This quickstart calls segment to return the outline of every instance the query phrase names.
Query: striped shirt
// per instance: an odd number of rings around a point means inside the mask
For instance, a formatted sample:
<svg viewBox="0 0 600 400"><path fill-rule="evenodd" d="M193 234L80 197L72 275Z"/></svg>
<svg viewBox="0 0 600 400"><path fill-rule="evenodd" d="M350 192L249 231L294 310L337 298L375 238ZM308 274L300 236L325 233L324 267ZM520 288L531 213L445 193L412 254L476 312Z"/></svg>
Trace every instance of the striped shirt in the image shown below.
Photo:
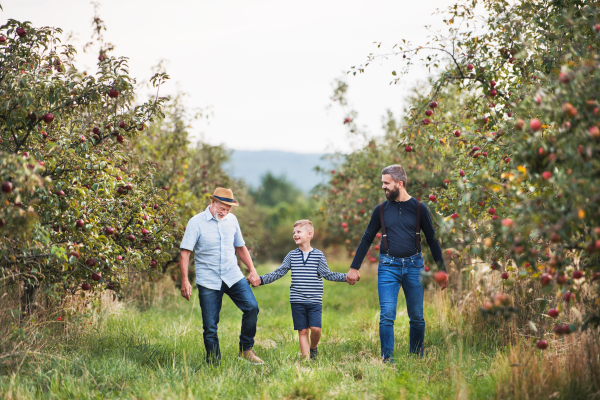
<svg viewBox="0 0 600 400"><path fill-rule="evenodd" d="M261 276L261 285L265 285L273 282L287 274L290 269L292 270L292 280L290 288L290 303L322 303L323 289L323 283L322 278L332 281L344 282L347 274L334 272L329 270L325 256L320 250L314 249L310 252L305 261L302 252L299 248L288 253L280 267L274 271L265 275Z"/></svg>

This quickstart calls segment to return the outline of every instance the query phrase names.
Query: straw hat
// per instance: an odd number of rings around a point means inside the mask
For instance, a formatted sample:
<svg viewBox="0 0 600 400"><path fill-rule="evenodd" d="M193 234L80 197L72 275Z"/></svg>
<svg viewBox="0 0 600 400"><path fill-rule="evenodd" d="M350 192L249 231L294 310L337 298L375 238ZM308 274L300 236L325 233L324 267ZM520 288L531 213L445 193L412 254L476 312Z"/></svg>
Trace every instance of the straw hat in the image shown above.
<svg viewBox="0 0 600 400"><path fill-rule="evenodd" d="M213 195L209 196L212 200L220 202L227 205L234 206L239 206L239 203L234 200L233 193L231 189L222 188L218 188L214 191Z"/></svg>

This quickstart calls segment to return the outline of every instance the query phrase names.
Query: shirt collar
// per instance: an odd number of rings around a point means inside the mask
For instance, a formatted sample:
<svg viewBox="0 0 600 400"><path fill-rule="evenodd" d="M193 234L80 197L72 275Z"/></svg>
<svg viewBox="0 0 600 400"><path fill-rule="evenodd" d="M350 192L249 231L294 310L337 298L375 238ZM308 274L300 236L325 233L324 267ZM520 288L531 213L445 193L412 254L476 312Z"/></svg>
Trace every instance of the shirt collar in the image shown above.
<svg viewBox="0 0 600 400"><path fill-rule="evenodd" d="M212 214L210 210L211 205L209 205L206 209L206 216L208 222L210 220L213 219L217 220L216 219ZM227 220L230 216L230 214L229 214L222 220Z"/></svg>

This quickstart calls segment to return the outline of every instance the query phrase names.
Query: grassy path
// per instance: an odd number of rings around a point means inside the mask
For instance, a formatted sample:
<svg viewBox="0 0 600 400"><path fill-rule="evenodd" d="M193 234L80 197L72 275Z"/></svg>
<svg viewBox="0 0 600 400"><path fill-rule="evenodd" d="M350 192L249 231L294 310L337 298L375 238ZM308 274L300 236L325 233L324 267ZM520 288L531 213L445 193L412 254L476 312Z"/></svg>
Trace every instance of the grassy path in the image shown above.
<svg viewBox="0 0 600 400"><path fill-rule="evenodd" d="M426 340L427 354L422 360L408 355L408 320L403 295L400 296L396 326L396 367L384 366L379 359L378 314L376 276L366 276L355 286L342 283L325 282L323 332L319 360L313 363L300 360L296 333L293 329L288 295L290 275L273 284L254 289L260 307L255 352L267 362L265 366L252 366L237 360L237 347L241 314L228 297L224 300L219 329L223 358L221 365L215 368L207 366L204 361L201 319L196 290L193 305L180 297L167 295L161 304L143 311L128 307L100 322L100 328L75 346L66 346L60 357L53 357L16 375L0 378L0 397L5 398L193 398L220 399L261 398L265 399L298 398L314 399L325 398L359 399L366 398L390 399L405 398L451 399L458 398L495 398L495 381L490 372L497 349L493 346L494 340L482 334L480 340L458 340L460 327L446 319L453 314L445 307L443 297L431 291L426 293L425 317L427 325ZM261 266L258 273L268 272L274 266ZM333 265L331 269L342 271L347 267Z"/></svg>

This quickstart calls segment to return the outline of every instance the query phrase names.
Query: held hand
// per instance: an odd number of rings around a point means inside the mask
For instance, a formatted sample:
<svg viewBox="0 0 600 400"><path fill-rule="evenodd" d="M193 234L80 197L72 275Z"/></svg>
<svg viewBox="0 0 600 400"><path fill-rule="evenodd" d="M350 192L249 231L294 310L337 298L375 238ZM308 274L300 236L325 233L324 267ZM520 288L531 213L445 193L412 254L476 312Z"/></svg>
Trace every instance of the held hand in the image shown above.
<svg viewBox="0 0 600 400"><path fill-rule="evenodd" d="M360 274L358 270L356 269L350 268L350 269L347 275L346 280L350 285L353 285L360 280Z"/></svg>
<svg viewBox="0 0 600 400"><path fill-rule="evenodd" d="M247 280L253 287L257 287L260 286L260 278L256 271L252 271L248 276Z"/></svg>
<svg viewBox="0 0 600 400"><path fill-rule="evenodd" d="M186 279L182 279L181 291L181 295L189 301L190 299L192 289L190 284L188 280Z"/></svg>

